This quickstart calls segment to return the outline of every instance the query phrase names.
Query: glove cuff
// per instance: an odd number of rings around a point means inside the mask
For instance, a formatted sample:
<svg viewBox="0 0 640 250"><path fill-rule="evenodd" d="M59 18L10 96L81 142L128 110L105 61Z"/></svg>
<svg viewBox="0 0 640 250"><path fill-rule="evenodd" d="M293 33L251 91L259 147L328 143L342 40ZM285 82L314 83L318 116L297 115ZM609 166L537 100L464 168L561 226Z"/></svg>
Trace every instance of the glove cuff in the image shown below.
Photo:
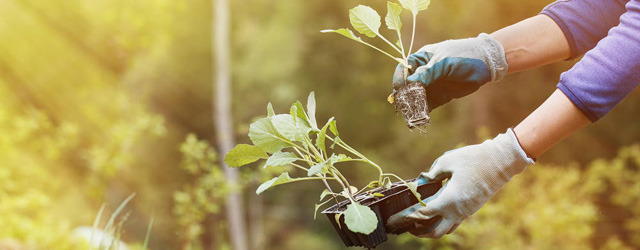
<svg viewBox="0 0 640 250"><path fill-rule="evenodd" d="M505 164L499 164L499 166L505 166L501 170L509 179L514 176L524 171L526 167L535 163L533 159L527 156L526 152L522 149L516 136L513 129L509 128L504 134L499 134L493 141L502 153L501 152L502 159L499 159Z"/></svg>
<svg viewBox="0 0 640 250"><path fill-rule="evenodd" d="M506 74L508 70L508 65L506 59L505 51L502 45L498 41L494 39L489 35L485 33L482 33L477 37L486 45L481 47L485 50L488 66L491 73L491 81L489 82L494 82L502 80Z"/></svg>

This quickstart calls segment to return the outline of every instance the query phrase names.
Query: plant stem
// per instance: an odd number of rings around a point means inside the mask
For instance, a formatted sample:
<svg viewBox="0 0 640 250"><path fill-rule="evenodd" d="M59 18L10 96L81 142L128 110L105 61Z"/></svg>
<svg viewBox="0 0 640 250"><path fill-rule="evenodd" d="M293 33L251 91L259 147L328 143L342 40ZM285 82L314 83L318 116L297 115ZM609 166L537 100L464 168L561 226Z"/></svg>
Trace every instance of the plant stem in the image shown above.
<svg viewBox="0 0 640 250"><path fill-rule="evenodd" d="M381 34L377 33L378 36L388 44L392 47L399 53L403 54L404 57L404 53L399 49L398 48L398 47L390 42L383 36Z"/></svg>
<svg viewBox="0 0 640 250"><path fill-rule="evenodd" d="M405 52L401 36L401 33L399 29L396 29L398 37L399 45L402 51L403 60L404 60L407 65L408 63L408 54L405 54Z"/></svg>
<svg viewBox="0 0 640 250"><path fill-rule="evenodd" d="M409 54L411 54L415 36L416 20L417 14L414 13L413 16L413 23L412 36L410 46L408 53Z"/></svg>
<svg viewBox="0 0 640 250"><path fill-rule="evenodd" d="M332 170L336 169L332 167L330 168L329 169L331 173L334 177L333 177L343 188L343 190L348 189L344 186L346 185L339 179L341 178L337 178L335 172Z"/></svg>
<svg viewBox="0 0 640 250"><path fill-rule="evenodd" d="M379 173L379 181L382 181L382 176L384 173L381 167L376 164L354 149L352 148L341 140L338 140L337 144L344 149L361 158L364 162L368 163L378 169ZM335 140L327 135L326 139L327 138L333 142L335 142Z"/></svg>
<svg viewBox="0 0 640 250"><path fill-rule="evenodd" d="M308 169L304 167L294 163L290 163L291 165L307 172L308 172Z"/></svg>
<svg viewBox="0 0 640 250"><path fill-rule="evenodd" d="M338 178L332 177L301 177L299 178L295 178L291 179L288 183L300 181L311 180L335 180Z"/></svg>
<svg viewBox="0 0 640 250"><path fill-rule="evenodd" d="M307 147L312 149L310 150L313 151L315 157L318 162L322 162L325 160L322 155L316 148L312 143L310 139L306 136L304 136L305 143L309 146Z"/></svg>
<svg viewBox="0 0 640 250"><path fill-rule="evenodd" d="M299 157L303 158L303 155L297 148L293 148L298 154Z"/></svg>
<svg viewBox="0 0 640 250"><path fill-rule="evenodd" d="M306 153L307 155L311 155L311 153L307 150L296 144L290 141L286 140L283 140L287 143L291 145L295 148L299 149Z"/></svg>
<svg viewBox="0 0 640 250"><path fill-rule="evenodd" d="M361 40L356 40L378 51L395 60L397 59L388 53L368 43ZM408 68L409 67L411 67L405 62L401 62L403 65L404 66Z"/></svg>
<svg viewBox="0 0 640 250"><path fill-rule="evenodd" d="M308 155L302 154L297 148L293 148L298 154L299 158L300 156L299 160L304 161L311 166L313 166L317 164L311 160L308 159Z"/></svg>
<svg viewBox="0 0 640 250"><path fill-rule="evenodd" d="M346 183L347 187L347 191L350 196L351 196L355 195L351 192L351 186L348 181L341 173L337 168L333 167L332 167L335 172L339 178L340 178Z"/></svg>
<svg viewBox="0 0 640 250"><path fill-rule="evenodd" d="M384 176L391 176L396 178L402 182L406 184L406 183L403 179L396 175L392 173L385 173L381 175Z"/></svg>
<svg viewBox="0 0 640 250"><path fill-rule="evenodd" d="M339 201L338 201L336 196L334 192L332 190L330 186L326 180L322 180L324 184L327 189L328 190L330 191L332 196L334 199L336 203L337 207L339 207ZM320 175L319 173L318 175Z"/></svg>

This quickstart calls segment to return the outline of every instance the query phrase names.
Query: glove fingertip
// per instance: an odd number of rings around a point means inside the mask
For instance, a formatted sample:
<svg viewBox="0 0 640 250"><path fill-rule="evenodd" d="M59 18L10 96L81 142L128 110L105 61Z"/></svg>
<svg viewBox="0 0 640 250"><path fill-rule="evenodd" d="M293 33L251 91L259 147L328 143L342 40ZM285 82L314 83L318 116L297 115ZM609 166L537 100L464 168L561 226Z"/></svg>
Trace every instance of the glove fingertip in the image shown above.
<svg viewBox="0 0 640 250"><path fill-rule="evenodd" d="M408 76L407 79L408 82L420 82L420 78L419 73L415 73L413 74Z"/></svg>
<svg viewBox="0 0 640 250"><path fill-rule="evenodd" d="M438 168L436 168L432 167L428 172L422 173L422 175L428 182L432 182L438 180L438 176L440 175L440 172Z"/></svg>
<svg viewBox="0 0 640 250"><path fill-rule="evenodd" d="M399 213L398 213L388 217L390 218L386 221L386 225L392 230L395 230L406 227L415 222L409 219L406 215Z"/></svg>

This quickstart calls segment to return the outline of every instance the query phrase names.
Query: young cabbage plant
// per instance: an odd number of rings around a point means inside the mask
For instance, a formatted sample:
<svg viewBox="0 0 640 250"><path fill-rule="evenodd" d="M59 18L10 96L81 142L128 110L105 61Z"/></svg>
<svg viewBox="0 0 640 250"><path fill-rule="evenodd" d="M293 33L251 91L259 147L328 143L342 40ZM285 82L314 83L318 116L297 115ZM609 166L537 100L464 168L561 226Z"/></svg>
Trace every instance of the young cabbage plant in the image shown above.
<svg viewBox="0 0 640 250"><path fill-rule="evenodd" d="M368 6L363 5L359 5L349 10L349 16L350 22L354 29L361 34L371 38L378 37L394 49L394 53L401 55L399 57L395 56L371 44L366 42L359 37L355 35L353 31L349 28L331 29L322 30L321 33L337 33L370 47L378 51L400 63L407 68L411 68L408 62L408 57L412 52L415 35L416 23L416 18L419 11L426 10L430 4L430 0L399 0L400 5L390 1L387 4L387 13L385 20L386 25L389 30L395 30L398 38L396 44L392 43L381 34L379 30L381 25L381 16L375 10ZM409 50L405 51L401 35L402 23L400 16L403 8L409 10L412 14L412 34L410 42Z"/></svg>
<svg viewBox="0 0 640 250"><path fill-rule="evenodd" d="M384 173L381 167L350 146L340 138L334 118L330 118L322 127L318 126L315 115L316 111L315 93L311 92L307 99L306 111L299 101L293 104L288 114L276 114L270 102L267 107L268 116L256 121L250 125L249 137L253 145L239 144L226 155L225 162L231 167L240 167L261 160L267 160L263 168L269 168L289 165L304 172L302 177L292 177L286 172L260 185L255 193L259 194L272 187L282 184L303 181L320 181L326 188L320 196L320 204L316 204L315 211L332 200L338 203L342 200L350 200L349 204L343 214L347 227L354 232L369 234L377 228L377 216L369 207L359 204L355 195L362 194L377 196L382 196L382 194L372 192L372 189L380 187L389 188L392 184L390 177L396 178L402 182L421 200L417 190L417 183L408 183L393 173ZM365 163L378 173L378 177L362 188L354 187L341 172L338 167L349 167L348 163L361 162ZM334 186L338 186L339 190L332 189L328 182L335 182ZM336 153L335 148L348 153L346 154Z"/></svg>

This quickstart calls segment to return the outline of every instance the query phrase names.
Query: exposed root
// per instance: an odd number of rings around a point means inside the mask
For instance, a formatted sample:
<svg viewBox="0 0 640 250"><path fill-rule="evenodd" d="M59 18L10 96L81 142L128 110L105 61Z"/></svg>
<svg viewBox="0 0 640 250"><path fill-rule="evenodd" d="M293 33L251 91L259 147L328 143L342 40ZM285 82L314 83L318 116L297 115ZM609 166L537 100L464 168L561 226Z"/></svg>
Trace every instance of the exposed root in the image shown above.
<svg viewBox="0 0 640 250"><path fill-rule="evenodd" d="M397 88L394 97L394 102L396 111L401 113L408 127L411 129L417 128L421 133L426 133L425 127L430 123L430 119L426 96L426 91L421 83L409 83L398 89Z"/></svg>

